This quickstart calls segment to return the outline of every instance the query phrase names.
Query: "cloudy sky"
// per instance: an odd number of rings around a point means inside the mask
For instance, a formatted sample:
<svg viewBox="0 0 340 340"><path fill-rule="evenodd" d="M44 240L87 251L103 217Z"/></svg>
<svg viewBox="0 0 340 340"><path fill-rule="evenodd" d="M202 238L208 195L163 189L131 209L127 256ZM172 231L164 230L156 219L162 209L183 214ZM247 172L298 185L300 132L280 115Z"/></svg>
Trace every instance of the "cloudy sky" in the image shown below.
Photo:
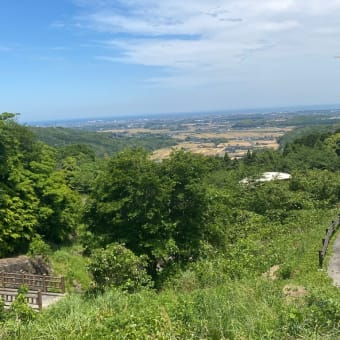
<svg viewBox="0 0 340 340"><path fill-rule="evenodd" d="M325 104L340 104L340 59L335 58L340 52L340 0L134 0L0 0L0 111L20 112L23 120L54 119L146 113L160 113Z"/></svg>

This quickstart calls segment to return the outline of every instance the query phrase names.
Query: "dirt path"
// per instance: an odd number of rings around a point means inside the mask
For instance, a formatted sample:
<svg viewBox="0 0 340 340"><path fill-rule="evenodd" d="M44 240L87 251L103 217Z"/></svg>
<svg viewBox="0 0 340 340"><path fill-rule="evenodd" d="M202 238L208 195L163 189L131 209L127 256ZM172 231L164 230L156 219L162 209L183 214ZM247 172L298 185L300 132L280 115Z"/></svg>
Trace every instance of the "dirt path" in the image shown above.
<svg viewBox="0 0 340 340"><path fill-rule="evenodd" d="M328 268L328 274L333 280L335 286L340 287L340 235L338 235L333 247L333 255L330 260Z"/></svg>

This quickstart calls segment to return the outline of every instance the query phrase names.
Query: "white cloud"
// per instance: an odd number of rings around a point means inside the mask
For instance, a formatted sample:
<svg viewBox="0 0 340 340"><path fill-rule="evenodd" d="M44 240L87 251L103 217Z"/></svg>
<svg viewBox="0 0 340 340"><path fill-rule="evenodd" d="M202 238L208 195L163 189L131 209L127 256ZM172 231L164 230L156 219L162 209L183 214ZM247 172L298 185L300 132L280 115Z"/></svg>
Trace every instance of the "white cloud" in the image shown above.
<svg viewBox="0 0 340 340"><path fill-rule="evenodd" d="M258 26L258 30L262 30L272 32L276 32L289 30L297 27L300 25L297 21L289 20L291 21L275 22L265 22L261 24L261 22Z"/></svg>
<svg viewBox="0 0 340 340"><path fill-rule="evenodd" d="M75 0L87 10L76 18L81 26L112 35L112 39L105 42L106 52L96 57L97 60L128 63L140 65L163 67L167 70L167 76L148 79L152 82L167 84L183 83L184 79L210 83L212 79L228 81L236 71L240 62L259 54L264 59L270 59L279 55L292 56L301 56L307 54L330 53L334 36L340 29L338 22L340 11L340 0L255 0L171 0L167 1L151 0L127 0L123 1L101 0Z"/></svg>
<svg viewBox="0 0 340 340"><path fill-rule="evenodd" d="M13 50L11 48L6 46L1 46L0 44L0 52L9 52Z"/></svg>

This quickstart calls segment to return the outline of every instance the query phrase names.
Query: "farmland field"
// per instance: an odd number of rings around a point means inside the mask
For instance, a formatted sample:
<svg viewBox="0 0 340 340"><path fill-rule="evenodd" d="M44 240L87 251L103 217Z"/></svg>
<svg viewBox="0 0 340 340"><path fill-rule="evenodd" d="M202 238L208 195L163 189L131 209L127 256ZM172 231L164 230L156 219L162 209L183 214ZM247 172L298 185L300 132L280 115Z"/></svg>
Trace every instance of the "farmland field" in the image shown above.
<svg viewBox="0 0 340 340"><path fill-rule="evenodd" d="M117 134L122 133L128 136L133 136L149 134L163 134L174 138L178 143L172 147L162 148L153 152L153 159L162 159L168 157L172 150L183 150L206 155L222 156L227 152L230 157L240 157L245 154L248 150L261 149L265 148L276 149L280 146L276 140L294 127L286 127L282 128L272 127L244 129L240 129L236 130L229 126L222 126L218 124L206 123L208 124L183 124L181 129L175 130L171 130L165 126L163 129L131 128L102 130L101 133L110 133Z"/></svg>

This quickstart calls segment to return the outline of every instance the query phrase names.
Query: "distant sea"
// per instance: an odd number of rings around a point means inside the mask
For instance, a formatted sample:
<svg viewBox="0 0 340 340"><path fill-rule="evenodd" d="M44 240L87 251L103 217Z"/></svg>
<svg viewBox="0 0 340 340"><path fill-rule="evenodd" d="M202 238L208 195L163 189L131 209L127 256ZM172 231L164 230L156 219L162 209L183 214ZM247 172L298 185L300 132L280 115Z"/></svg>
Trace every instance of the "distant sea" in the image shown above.
<svg viewBox="0 0 340 340"><path fill-rule="evenodd" d="M211 116L219 116L223 115L227 116L238 115L264 114L273 113L294 113L298 114L309 113L317 113L328 112L333 110L340 111L340 104L328 104L326 105L318 105L279 107L256 108L240 109L213 110L209 111L183 112L152 113L136 114L116 115L101 117L92 117L67 119L43 120L21 121L19 116L19 122L32 126L51 127L51 126L66 127L79 127L90 124L110 122L118 122L144 120L169 120L191 118L199 118Z"/></svg>

